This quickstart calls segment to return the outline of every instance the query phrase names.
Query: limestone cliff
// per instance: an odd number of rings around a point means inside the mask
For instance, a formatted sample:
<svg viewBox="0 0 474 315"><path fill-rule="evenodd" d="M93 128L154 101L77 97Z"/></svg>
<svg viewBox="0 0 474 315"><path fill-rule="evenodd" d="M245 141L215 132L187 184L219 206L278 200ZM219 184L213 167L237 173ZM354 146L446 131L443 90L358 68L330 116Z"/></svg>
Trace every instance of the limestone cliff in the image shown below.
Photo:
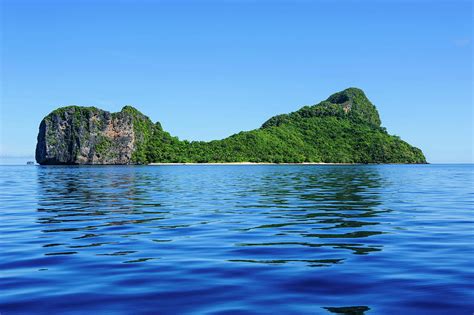
<svg viewBox="0 0 474 315"><path fill-rule="evenodd" d="M39 164L132 164L134 159L134 154L139 146L143 144L145 135L142 130L154 126L148 118L132 107L128 106L124 107L121 112L112 113L92 107L68 106L55 110L43 119L40 124L36 153L36 159Z"/></svg>

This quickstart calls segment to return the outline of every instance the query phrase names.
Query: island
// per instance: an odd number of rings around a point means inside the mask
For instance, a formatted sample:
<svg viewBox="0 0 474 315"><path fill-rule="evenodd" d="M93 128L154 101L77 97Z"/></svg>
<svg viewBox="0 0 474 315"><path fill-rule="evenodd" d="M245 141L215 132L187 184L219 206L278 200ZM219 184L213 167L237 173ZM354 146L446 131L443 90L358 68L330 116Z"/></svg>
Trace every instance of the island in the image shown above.
<svg viewBox="0 0 474 315"><path fill-rule="evenodd" d="M305 106L295 112L270 117L260 128L249 131L243 131L223 139L206 142L181 140L165 131L159 122L153 123L150 118L131 106L125 106L120 112L112 113L93 107L71 106L61 107L48 114L40 123L36 149L36 161L42 165L112 165L170 163L355 163L426 163L425 157L421 150L412 146L395 135L390 135L381 123L378 111L360 88L349 88L332 95L324 101L312 106Z"/></svg>

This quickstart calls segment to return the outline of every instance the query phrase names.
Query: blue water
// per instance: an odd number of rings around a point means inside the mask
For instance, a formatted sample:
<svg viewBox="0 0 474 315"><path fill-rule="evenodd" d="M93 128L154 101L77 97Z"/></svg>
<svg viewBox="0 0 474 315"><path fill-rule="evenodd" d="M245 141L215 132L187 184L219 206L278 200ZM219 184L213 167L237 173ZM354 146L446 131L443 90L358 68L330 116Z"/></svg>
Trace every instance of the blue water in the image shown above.
<svg viewBox="0 0 474 315"><path fill-rule="evenodd" d="M30 166L0 166L0 314L184 314L188 313L211 314L255 313L292 314L472 314L474 310L474 165L289 166L251 166L48 167Z"/></svg>

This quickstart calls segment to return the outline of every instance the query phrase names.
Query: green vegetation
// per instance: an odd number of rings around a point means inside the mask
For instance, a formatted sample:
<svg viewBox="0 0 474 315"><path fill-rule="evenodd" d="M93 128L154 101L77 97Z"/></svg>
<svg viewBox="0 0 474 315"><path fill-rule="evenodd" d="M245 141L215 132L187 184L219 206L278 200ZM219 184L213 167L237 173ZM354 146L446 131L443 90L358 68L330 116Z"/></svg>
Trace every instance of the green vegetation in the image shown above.
<svg viewBox="0 0 474 315"><path fill-rule="evenodd" d="M150 119L132 106L125 106L119 114L119 115L131 117L133 123L133 127L135 135L135 149L132 155L132 162L139 164L145 164L149 163L148 157L149 145L153 139L153 137L155 130L161 130L161 125L158 124L158 126L152 123Z"/></svg>
<svg viewBox="0 0 474 315"><path fill-rule="evenodd" d="M102 136L101 136L95 147L96 152L100 155L107 155L109 151L113 144L111 140L109 138Z"/></svg>
<svg viewBox="0 0 474 315"><path fill-rule="evenodd" d="M420 149L411 146L396 136L389 135L382 126L376 108L366 97L361 89L350 88L331 96L325 101L313 106L306 106L293 113L275 116L266 121L259 129L239 133L224 139L207 142L197 141L181 141L163 130L159 123L153 124L150 119L131 106L126 106L119 114L126 114L132 117L136 140L136 148L132 156L132 163L144 164L154 162L258 162L289 163L312 162L354 163L427 163Z"/></svg>
<svg viewBox="0 0 474 315"><path fill-rule="evenodd" d="M46 118L47 119L56 116L58 116L64 119L65 119L65 115L69 113L73 113L74 118L79 119L92 116L95 113L99 113L101 110L95 107L85 107L81 106L71 105L72 106L67 106L59 108L50 113Z"/></svg>

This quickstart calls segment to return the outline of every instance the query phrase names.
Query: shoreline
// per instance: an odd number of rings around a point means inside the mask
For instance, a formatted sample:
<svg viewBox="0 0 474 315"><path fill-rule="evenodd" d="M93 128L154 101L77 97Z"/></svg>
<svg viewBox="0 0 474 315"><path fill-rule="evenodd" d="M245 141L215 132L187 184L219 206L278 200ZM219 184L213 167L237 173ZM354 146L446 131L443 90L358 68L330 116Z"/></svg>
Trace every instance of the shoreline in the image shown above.
<svg viewBox="0 0 474 315"><path fill-rule="evenodd" d="M288 162L286 163L259 162L207 162L203 163L191 162L181 163L150 163L145 165L151 166L155 166L178 165L364 165L361 163L334 163L314 162L291 163Z"/></svg>
<svg viewBox="0 0 474 315"><path fill-rule="evenodd" d="M2 166L18 166L22 165L29 166L176 166L209 165L207 166L232 165L236 166L240 165L242 166L253 165L293 165L297 166L306 165L348 166L355 165L428 165L432 163L397 163L347 163L325 162L303 162L299 163L287 162L282 163L264 162L194 162L158 162L160 163L136 164L42 164L36 163L31 165L21 164L0 164ZM441 164L473 164L471 163L438 163Z"/></svg>

